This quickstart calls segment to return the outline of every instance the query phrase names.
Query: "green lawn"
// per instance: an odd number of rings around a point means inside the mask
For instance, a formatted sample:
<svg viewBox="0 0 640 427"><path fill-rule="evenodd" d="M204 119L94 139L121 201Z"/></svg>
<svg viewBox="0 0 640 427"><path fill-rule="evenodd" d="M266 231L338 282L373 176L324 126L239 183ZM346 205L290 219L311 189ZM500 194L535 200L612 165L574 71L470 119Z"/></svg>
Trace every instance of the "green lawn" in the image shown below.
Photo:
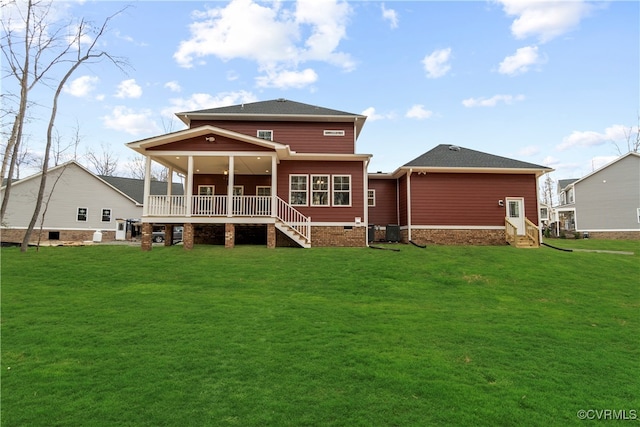
<svg viewBox="0 0 640 427"><path fill-rule="evenodd" d="M146 253L135 247L107 246L43 248L22 254L16 248L2 248L2 387L1 418L3 426L400 426L457 425L469 426L580 425L599 423L579 419L577 411L624 411L627 418L640 415L640 241L557 240L550 243L564 247L633 251L634 255L497 247L393 246L401 252L360 248L271 249L243 245L232 249L198 245L191 251L161 245Z"/></svg>

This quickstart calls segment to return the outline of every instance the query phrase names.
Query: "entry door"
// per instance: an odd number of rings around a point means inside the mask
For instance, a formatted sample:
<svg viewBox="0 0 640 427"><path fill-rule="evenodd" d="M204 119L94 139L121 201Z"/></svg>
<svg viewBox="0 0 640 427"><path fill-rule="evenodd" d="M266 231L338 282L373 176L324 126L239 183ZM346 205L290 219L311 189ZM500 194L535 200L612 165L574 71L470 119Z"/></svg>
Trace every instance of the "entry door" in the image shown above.
<svg viewBox="0 0 640 427"><path fill-rule="evenodd" d="M524 198L507 198L506 201L507 216L511 222L517 227L517 235L525 235L525 227L524 204Z"/></svg>

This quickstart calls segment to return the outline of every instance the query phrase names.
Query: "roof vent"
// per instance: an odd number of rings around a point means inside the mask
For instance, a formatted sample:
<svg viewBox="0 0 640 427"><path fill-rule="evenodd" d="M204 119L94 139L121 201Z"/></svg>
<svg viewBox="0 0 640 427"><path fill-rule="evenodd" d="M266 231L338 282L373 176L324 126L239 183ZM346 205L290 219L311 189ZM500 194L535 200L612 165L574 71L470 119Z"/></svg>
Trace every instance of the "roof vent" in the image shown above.
<svg viewBox="0 0 640 427"><path fill-rule="evenodd" d="M460 147L455 145L452 145L448 147L449 150L454 151L460 151Z"/></svg>
<svg viewBox="0 0 640 427"><path fill-rule="evenodd" d="M286 102L286 99L284 98L279 98L275 101L280 102Z"/></svg>

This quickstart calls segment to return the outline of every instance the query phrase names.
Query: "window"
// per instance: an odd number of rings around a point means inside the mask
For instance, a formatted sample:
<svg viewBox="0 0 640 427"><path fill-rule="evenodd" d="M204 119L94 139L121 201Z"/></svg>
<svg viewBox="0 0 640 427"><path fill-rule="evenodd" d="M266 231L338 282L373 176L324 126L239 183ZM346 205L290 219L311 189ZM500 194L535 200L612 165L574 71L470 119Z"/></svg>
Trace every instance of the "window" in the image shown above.
<svg viewBox="0 0 640 427"><path fill-rule="evenodd" d="M640 208L638 208L637 211L638 222L640 223Z"/></svg>
<svg viewBox="0 0 640 427"><path fill-rule="evenodd" d="M257 132L257 136L258 138L270 141L274 140L273 139L273 131L271 130L258 130Z"/></svg>
<svg viewBox="0 0 640 427"><path fill-rule="evenodd" d="M236 196L242 196L244 193L244 186L233 186L233 195Z"/></svg>
<svg viewBox="0 0 640 427"><path fill-rule="evenodd" d="M509 211L509 217L512 218L518 218L520 217L519 208L519 203L516 201L509 201L508 207Z"/></svg>
<svg viewBox="0 0 640 427"><path fill-rule="evenodd" d="M88 208L78 208L77 211L77 221L84 222L86 222L88 217Z"/></svg>
<svg viewBox="0 0 640 427"><path fill-rule="evenodd" d="M256 195L259 196L271 196L271 187L267 186L257 186L256 189Z"/></svg>
<svg viewBox="0 0 640 427"><path fill-rule="evenodd" d="M290 175L290 192L289 201L291 205L308 205L308 175Z"/></svg>
<svg viewBox="0 0 640 427"><path fill-rule="evenodd" d="M198 195L203 196L210 196L214 195L214 186L210 185L199 185L198 188Z"/></svg>
<svg viewBox="0 0 640 427"><path fill-rule="evenodd" d="M312 200L311 204L314 206L329 206L329 175L311 175L312 187Z"/></svg>
<svg viewBox="0 0 640 427"><path fill-rule="evenodd" d="M333 175L333 206L351 206L350 189L350 175Z"/></svg>
<svg viewBox="0 0 640 427"><path fill-rule="evenodd" d="M543 220L547 220L549 219L548 214L548 208L544 207L541 207L540 210L540 219Z"/></svg>
<svg viewBox="0 0 640 427"><path fill-rule="evenodd" d="M101 218L102 216L102 222L111 222L111 209L105 209L107 208L103 209L102 210Z"/></svg>
<svg viewBox="0 0 640 427"><path fill-rule="evenodd" d="M375 207L375 190L369 189L368 192L368 206L371 207Z"/></svg>

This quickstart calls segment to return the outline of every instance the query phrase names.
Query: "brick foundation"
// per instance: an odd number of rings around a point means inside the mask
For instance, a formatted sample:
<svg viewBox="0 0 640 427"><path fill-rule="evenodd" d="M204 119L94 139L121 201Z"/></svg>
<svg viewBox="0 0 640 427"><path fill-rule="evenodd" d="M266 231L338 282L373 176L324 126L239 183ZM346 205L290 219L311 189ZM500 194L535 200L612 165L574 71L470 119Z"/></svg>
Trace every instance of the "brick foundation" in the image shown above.
<svg viewBox="0 0 640 427"><path fill-rule="evenodd" d="M235 245L235 224L230 223L226 223L228 224L225 224L225 248L233 248Z"/></svg>
<svg viewBox="0 0 640 427"><path fill-rule="evenodd" d="M149 223L142 223L141 230L141 247L142 251L151 251L152 247L152 240L153 224Z"/></svg>
<svg viewBox="0 0 640 427"><path fill-rule="evenodd" d="M623 240L640 240L640 231L612 231L610 232L589 232L589 239L600 239ZM583 236L584 232L579 232L580 236Z"/></svg>
<svg viewBox="0 0 640 427"><path fill-rule="evenodd" d="M40 241L52 241L56 240L63 241L72 241L77 242L92 241L95 230L72 230L50 229L43 229L40 233L40 229L34 229L29 240L34 243L37 242L40 236ZM21 243L27 230L21 229L2 229L0 232L1 242ZM115 241L115 231L102 231L102 242ZM50 239L50 233L59 233L57 239Z"/></svg>
<svg viewBox="0 0 640 427"><path fill-rule="evenodd" d="M189 250L193 249L194 243L194 225L190 223L185 223L183 227L183 249L185 250Z"/></svg>
<svg viewBox="0 0 640 427"><path fill-rule="evenodd" d="M506 245L505 230L467 229L411 229L412 241L421 244L458 245ZM404 243L408 243L408 231L405 229L401 231L401 238Z"/></svg>
<svg viewBox="0 0 640 427"><path fill-rule="evenodd" d="M312 247L362 247L366 246L367 232L367 227L358 227L346 228L342 226L312 226L311 233L311 243Z"/></svg>
<svg viewBox="0 0 640 427"><path fill-rule="evenodd" d="M267 247L270 248L275 248L276 246L276 229L274 224L268 224L267 227Z"/></svg>

